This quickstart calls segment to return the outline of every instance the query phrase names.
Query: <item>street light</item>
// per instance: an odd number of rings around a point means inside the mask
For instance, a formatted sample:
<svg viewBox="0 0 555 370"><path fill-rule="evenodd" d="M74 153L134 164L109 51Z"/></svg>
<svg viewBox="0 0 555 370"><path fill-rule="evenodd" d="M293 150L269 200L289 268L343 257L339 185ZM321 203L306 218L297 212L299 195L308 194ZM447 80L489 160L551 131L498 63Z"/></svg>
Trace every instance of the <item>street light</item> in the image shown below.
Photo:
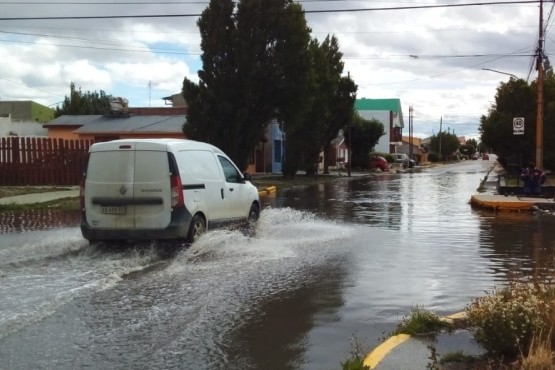
<svg viewBox="0 0 555 370"><path fill-rule="evenodd" d="M515 78L515 79L519 79L516 75L509 73L504 72L492 69L486 68L482 68L482 70L484 70L489 71L506 75L508 75Z"/></svg>

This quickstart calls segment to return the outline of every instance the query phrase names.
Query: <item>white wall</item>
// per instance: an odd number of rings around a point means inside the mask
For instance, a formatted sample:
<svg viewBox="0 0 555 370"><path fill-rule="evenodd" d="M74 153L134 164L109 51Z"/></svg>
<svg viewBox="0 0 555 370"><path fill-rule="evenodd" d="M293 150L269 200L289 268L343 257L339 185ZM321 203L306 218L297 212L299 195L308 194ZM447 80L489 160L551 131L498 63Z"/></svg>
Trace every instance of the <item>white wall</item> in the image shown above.
<svg viewBox="0 0 555 370"><path fill-rule="evenodd" d="M371 119L375 119L379 121L383 124L384 128L385 135L380 138L373 151L384 153L389 153L389 147L390 129L389 125L390 119L390 111L367 111L358 111L361 117L369 120Z"/></svg>
<svg viewBox="0 0 555 370"><path fill-rule="evenodd" d="M16 122L12 122L10 117L0 117L0 137L11 136L47 136L48 134L47 129L43 128L41 123L31 121L23 122L22 121Z"/></svg>

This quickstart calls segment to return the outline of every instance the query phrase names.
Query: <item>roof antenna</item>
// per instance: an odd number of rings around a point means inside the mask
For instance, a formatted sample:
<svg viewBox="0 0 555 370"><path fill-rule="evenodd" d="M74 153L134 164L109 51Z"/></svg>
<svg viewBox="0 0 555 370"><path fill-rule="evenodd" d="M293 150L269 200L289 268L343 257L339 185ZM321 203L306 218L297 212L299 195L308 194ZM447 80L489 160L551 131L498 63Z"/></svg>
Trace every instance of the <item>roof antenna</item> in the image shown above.
<svg viewBox="0 0 555 370"><path fill-rule="evenodd" d="M151 93L152 83L150 79L148 83L149 95L149 108L151 105Z"/></svg>

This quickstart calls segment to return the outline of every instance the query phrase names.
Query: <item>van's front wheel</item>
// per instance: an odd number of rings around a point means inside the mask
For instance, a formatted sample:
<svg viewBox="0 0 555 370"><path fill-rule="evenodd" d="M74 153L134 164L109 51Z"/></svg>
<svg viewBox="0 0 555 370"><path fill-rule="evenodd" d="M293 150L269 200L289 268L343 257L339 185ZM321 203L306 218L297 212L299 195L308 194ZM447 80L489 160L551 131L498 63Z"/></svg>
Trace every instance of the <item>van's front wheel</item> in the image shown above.
<svg viewBox="0 0 555 370"><path fill-rule="evenodd" d="M193 218L190 225L187 240L188 243L192 243L202 234L206 231L206 223L204 219L201 215L197 214L193 217Z"/></svg>
<svg viewBox="0 0 555 370"><path fill-rule="evenodd" d="M260 211L259 206L255 203L254 202L251 206L249 213L248 220L251 223L253 223L257 221L259 217L260 213Z"/></svg>

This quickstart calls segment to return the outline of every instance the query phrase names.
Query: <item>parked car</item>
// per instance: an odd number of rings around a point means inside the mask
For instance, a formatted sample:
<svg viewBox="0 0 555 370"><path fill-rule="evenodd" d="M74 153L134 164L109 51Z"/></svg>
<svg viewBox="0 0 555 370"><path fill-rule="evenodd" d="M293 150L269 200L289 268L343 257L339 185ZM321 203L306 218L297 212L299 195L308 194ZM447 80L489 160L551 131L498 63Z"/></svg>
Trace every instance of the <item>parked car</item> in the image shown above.
<svg viewBox="0 0 555 370"><path fill-rule="evenodd" d="M250 183L250 174L240 172L230 158L219 149L209 144L191 140L171 139L126 139L93 144L89 151L89 156L81 187L81 207L82 211L81 230L83 237L90 242L124 240L177 240L191 243L206 230L223 225L257 220L260 212L258 189Z"/></svg>
<svg viewBox="0 0 555 370"><path fill-rule="evenodd" d="M371 157L370 170L374 171L378 169L383 172L389 171L389 164L387 160L384 157L380 156L373 156Z"/></svg>
<svg viewBox="0 0 555 370"><path fill-rule="evenodd" d="M394 162L397 163L401 164L402 168L407 168L411 167L410 159L409 158L407 154L399 153L394 153L390 155L394 158Z"/></svg>
<svg viewBox="0 0 555 370"><path fill-rule="evenodd" d="M409 158L409 168L414 168L412 167L416 166L416 161L412 159Z"/></svg>

